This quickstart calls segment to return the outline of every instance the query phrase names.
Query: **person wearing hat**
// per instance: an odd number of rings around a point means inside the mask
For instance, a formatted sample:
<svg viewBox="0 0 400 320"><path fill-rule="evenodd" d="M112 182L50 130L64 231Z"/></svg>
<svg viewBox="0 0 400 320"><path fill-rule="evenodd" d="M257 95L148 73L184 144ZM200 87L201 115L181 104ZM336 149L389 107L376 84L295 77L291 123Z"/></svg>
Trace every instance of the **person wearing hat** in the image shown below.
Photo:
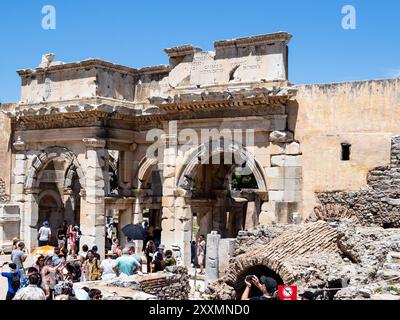
<svg viewBox="0 0 400 320"><path fill-rule="evenodd" d="M45 246L48 245L51 235L51 229L50 229L48 221L44 221L43 224L43 226L39 229L38 234L38 243L39 247Z"/></svg>
<svg viewBox="0 0 400 320"><path fill-rule="evenodd" d="M11 272L1 272L1 276L7 278L8 282L8 288L6 298L7 301L12 300L19 289L20 287L20 282L21 274L19 270L17 270L17 267L15 263L10 263L6 262L0 267L0 271L2 271L4 265L8 264L10 271Z"/></svg>
<svg viewBox="0 0 400 320"><path fill-rule="evenodd" d="M276 280L270 277L262 276L258 280L258 277L254 275L250 275L245 278L246 287L242 295L241 300L276 300L278 299L275 294L278 285ZM256 297L249 297L251 289L253 285L261 291L263 295Z"/></svg>

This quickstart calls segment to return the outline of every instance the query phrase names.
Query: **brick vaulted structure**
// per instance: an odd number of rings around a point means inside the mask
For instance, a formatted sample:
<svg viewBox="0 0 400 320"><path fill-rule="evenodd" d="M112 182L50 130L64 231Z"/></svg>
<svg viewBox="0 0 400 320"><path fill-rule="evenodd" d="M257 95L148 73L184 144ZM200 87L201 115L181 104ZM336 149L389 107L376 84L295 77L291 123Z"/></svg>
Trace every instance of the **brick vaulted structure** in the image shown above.
<svg viewBox="0 0 400 320"><path fill-rule="evenodd" d="M0 213L0 245L7 246L11 238L18 234L31 247L36 246L36 230L46 218L54 229L64 220L80 224L83 234L81 244L97 244L104 253L105 217L117 217L119 227L148 218L152 226L161 231L161 241L167 245L178 243L183 249L185 261L189 263L194 215L200 232L204 234L216 229L223 237L235 237L238 231L262 224L299 222L306 219L320 202L318 196L321 192L356 191L368 186L366 180L369 170L390 163L390 140L398 132L399 115L391 112L399 105L399 79L324 85L293 86L288 80L288 44L292 36L284 32L214 42L215 52L207 52L190 45L165 49L170 64L136 69L95 59L71 63L57 62L51 54L44 56L37 68L17 71L22 79L21 98L17 104L2 104L1 124L5 132L0 138L3 165L0 171L2 198ZM149 151L155 144L157 150L150 155ZM238 175L244 179L238 183L234 178Z"/></svg>

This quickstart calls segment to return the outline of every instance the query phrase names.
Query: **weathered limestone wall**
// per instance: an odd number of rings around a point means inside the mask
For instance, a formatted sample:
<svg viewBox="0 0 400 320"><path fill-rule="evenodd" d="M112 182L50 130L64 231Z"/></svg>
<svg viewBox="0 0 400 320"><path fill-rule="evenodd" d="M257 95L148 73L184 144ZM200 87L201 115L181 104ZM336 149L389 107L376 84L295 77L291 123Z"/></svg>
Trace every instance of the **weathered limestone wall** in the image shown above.
<svg viewBox="0 0 400 320"><path fill-rule="evenodd" d="M368 173L368 189L355 192L326 192L318 193L317 195L322 205L321 209L331 216L335 214L330 212L334 207L334 211L341 211L356 218L361 223L367 225L379 225L383 227L400 227L400 195L399 191L400 183L400 136L395 136L392 140L391 160L390 165L377 167L372 170ZM338 216L342 215L339 212Z"/></svg>
<svg viewBox="0 0 400 320"><path fill-rule="evenodd" d="M289 107L289 129L295 132L295 139L299 141L303 157L302 165L303 175L303 205L302 214L304 218L310 214L317 203L315 192L334 191L357 191L367 186L367 175L369 170L379 166L386 166L390 161L391 137L400 133L399 125L400 115L398 111L400 103L400 79L391 79L387 80L366 81L319 85L305 85L297 86L298 92L296 99ZM351 143L351 152L350 161L341 161L341 143Z"/></svg>
<svg viewBox="0 0 400 320"><path fill-rule="evenodd" d="M1 162L0 171L0 178L4 183L2 187L5 194L10 194L11 165L11 151L10 146L11 122L9 118L5 114L1 112L0 115L0 164ZM6 110L11 108L14 106L11 104L0 104L0 110Z"/></svg>

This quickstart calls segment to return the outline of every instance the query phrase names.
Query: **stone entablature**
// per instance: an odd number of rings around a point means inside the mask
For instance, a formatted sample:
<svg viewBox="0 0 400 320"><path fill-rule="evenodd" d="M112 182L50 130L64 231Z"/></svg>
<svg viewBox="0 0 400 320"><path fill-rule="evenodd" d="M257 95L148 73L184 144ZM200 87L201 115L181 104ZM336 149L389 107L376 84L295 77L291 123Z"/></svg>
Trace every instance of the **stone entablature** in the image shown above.
<svg viewBox="0 0 400 320"><path fill-rule="evenodd" d="M227 86L235 87L260 83L268 87L287 84L287 44L291 38L289 34L282 32L279 33L215 42L216 52L205 52L198 48L188 45L165 49L170 58L170 65L153 66L137 69L127 67L96 59L89 59L84 61L71 63L53 62L53 54L47 64L42 64L35 69L26 69L17 71L22 80L22 87L21 104L40 104L44 102L53 102L100 97L115 99L125 101L148 104L148 99L152 97L165 97L172 96L183 90Z"/></svg>

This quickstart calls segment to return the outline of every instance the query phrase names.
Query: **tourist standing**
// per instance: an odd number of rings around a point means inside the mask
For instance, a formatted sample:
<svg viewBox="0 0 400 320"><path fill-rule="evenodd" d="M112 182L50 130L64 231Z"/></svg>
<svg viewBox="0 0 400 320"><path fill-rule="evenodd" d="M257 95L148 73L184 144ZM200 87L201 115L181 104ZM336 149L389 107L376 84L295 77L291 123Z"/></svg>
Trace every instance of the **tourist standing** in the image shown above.
<svg viewBox="0 0 400 320"><path fill-rule="evenodd" d="M43 267L41 275L42 279L42 287L45 292L47 301L48 300L52 300L53 298L53 294L55 286L57 283L57 276L60 277L60 280L63 280L63 274L57 266L54 266L52 256L49 255L45 257L45 266Z"/></svg>
<svg viewBox="0 0 400 320"><path fill-rule="evenodd" d="M157 252L161 254L163 260L165 257L165 245L161 244L160 244L158 248L158 251Z"/></svg>
<svg viewBox="0 0 400 320"><path fill-rule="evenodd" d="M19 270L17 270L17 267L15 263L10 263L9 265L6 261L0 268L1 272L1 276L7 278L8 280L8 288L6 296L6 300L8 301L12 300L19 289L20 287L20 282L21 274ZM8 264L10 271L11 272L3 272L3 266L5 265Z"/></svg>
<svg viewBox="0 0 400 320"><path fill-rule="evenodd" d="M205 274L204 269L205 261L205 257L206 243L204 235L200 235L198 242L198 250L197 255L198 259L198 263L200 267L200 275L204 275Z"/></svg>
<svg viewBox="0 0 400 320"><path fill-rule="evenodd" d="M100 265L100 269L102 276L102 280L108 280L115 277L115 272L114 274L113 268L115 264L115 259L117 259L117 256L112 254L113 253L109 251L106 255L106 259L103 260Z"/></svg>
<svg viewBox="0 0 400 320"><path fill-rule="evenodd" d="M51 235L51 229L50 229L48 221L44 221L43 224L43 226L39 229L38 234L39 247L48 245Z"/></svg>
<svg viewBox="0 0 400 320"><path fill-rule="evenodd" d="M119 275L123 273L129 276L132 275L137 272L137 271L140 267L140 263L133 257L129 255L129 249L125 247L122 251L122 256L116 259L115 265L114 265L113 269L116 274Z"/></svg>
<svg viewBox="0 0 400 320"><path fill-rule="evenodd" d="M173 254L171 250L166 250L165 265L166 266L173 266L177 264L176 260L173 256Z"/></svg>
<svg viewBox="0 0 400 320"><path fill-rule="evenodd" d="M95 257L97 259L100 261L101 259L99 252L98 254L98 249L97 245L93 245L95 246L92 246L92 250Z"/></svg>
<svg viewBox="0 0 400 320"><path fill-rule="evenodd" d="M161 252L157 252L155 255L154 259L152 263L153 267L153 272L157 272L162 271L165 269L165 261L163 256Z"/></svg>
<svg viewBox="0 0 400 320"><path fill-rule="evenodd" d="M124 248L129 248L136 245L135 244L135 243L131 238L127 237L127 242L125 244Z"/></svg>
<svg viewBox="0 0 400 320"><path fill-rule="evenodd" d="M86 280L91 281L93 281L101 279L101 275L100 264L99 260L95 257L95 254L93 250L89 250L87 254L87 259L86 259L84 267Z"/></svg>
<svg viewBox="0 0 400 320"><path fill-rule="evenodd" d="M27 255L24 252L25 245L23 242L19 242L17 246L17 249L13 250L11 256L11 261L15 264L17 269L20 272L21 276L21 280L25 274L23 265L26 259L27 259Z"/></svg>
<svg viewBox="0 0 400 320"><path fill-rule="evenodd" d="M151 273L151 262L152 262L154 258L154 254L157 252L155 244L153 240L149 240L147 243L145 250L145 254L147 263L147 273Z"/></svg>
<svg viewBox="0 0 400 320"><path fill-rule="evenodd" d="M41 273L42 269L44 266L45 257L42 255L40 255L37 259L35 263L33 263L32 267L36 269L37 269L38 272Z"/></svg>
<svg viewBox="0 0 400 320"><path fill-rule="evenodd" d="M198 265L196 259L197 261L196 256L196 242L197 241L193 240L191 242L191 260L192 266L196 268Z"/></svg>
<svg viewBox="0 0 400 320"><path fill-rule="evenodd" d="M72 227L72 225L69 225L67 232L70 251L70 255L74 256L76 253L76 244L78 233L77 227Z"/></svg>
<svg viewBox="0 0 400 320"><path fill-rule="evenodd" d="M18 291L13 299L14 300L46 300L46 296L42 288L38 287L41 280L40 274L38 273L33 273L31 274L30 274L28 279L29 283L27 287L23 288Z"/></svg>
<svg viewBox="0 0 400 320"><path fill-rule="evenodd" d="M65 247L66 237L66 233L64 228L61 224L57 231L58 246L61 250L62 249Z"/></svg>
<svg viewBox="0 0 400 320"><path fill-rule="evenodd" d="M133 257L140 263L141 267L140 268L140 272L142 269L142 263L143 265L142 256L141 258L140 254L136 253L136 247L134 246L132 246L128 248L129 252L129 254Z"/></svg>
<svg viewBox="0 0 400 320"><path fill-rule="evenodd" d="M122 250L118 239L116 238L114 238L113 243L111 249L112 253L118 256L119 258L122 254Z"/></svg>

